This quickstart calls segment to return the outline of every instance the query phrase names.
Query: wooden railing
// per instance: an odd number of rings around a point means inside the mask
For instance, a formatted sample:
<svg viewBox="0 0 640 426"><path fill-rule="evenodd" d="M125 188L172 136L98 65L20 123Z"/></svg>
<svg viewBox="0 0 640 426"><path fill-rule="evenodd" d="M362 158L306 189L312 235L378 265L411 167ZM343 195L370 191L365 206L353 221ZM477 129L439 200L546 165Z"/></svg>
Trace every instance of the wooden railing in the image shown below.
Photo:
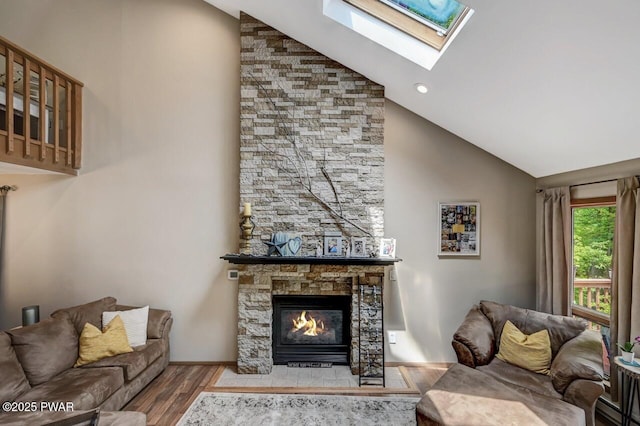
<svg viewBox="0 0 640 426"><path fill-rule="evenodd" d="M609 316L601 311L601 303L606 302L611 303L611 280L607 278L588 279L578 278L574 278L574 289L578 290L577 300L575 300L571 311L576 315L584 318L590 321L607 326L609 326L610 322Z"/></svg>
<svg viewBox="0 0 640 426"><path fill-rule="evenodd" d="M82 157L82 83L0 36L0 161L75 175L81 167Z"/></svg>

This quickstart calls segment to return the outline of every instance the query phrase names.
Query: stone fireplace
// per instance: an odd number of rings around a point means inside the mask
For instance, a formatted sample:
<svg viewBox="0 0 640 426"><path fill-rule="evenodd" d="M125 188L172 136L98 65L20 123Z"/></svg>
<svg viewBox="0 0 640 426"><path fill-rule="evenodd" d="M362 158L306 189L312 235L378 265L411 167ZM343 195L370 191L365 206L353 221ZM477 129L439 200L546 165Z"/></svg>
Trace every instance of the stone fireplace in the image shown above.
<svg viewBox="0 0 640 426"><path fill-rule="evenodd" d="M271 258L227 255L222 258L234 263L238 263L239 277L238 308L238 372L242 374L269 374L274 364L274 330L274 299L278 300L280 296L303 296L311 300L336 296L346 297L350 306L348 324L342 331L349 334L345 363L349 364L354 375L359 373L359 353L364 352L371 357L378 356L382 367L383 357L382 320L361 328L361 312L369 311L371 300L358 298L358 291L362 286L375 287L381 296L386 266L393 264L396 259L351 259L350 264L330 264L331 259L295 258ZM315 358L306 358L307 361L324 361L342 363L320 355ZM278 263L262 263L268 260Z"/></svg>
<svg viewBox="0 0 640 426"><path fill-rule="evenodd" d="M240 13L241 52L240 135L240 203L250 203L252 208L253 237L242 250L245 255L228 255L223 258L239 266L238 308L238 373L269 374L275 362L281 363L293 358L348 364L355 375L361 372L360 353L369 360L367 366L382 370L384 361L382 313L382 286L386 268L396 260L374 258L379 238L384 237L384 87L296 41L248 15ZM298 331L274 330L274 300L277 306L287 295L309 301L343 298L349 310L309 306L315 314L328 314L333 322L340 315L340 330L333 330L335 339L330 343L304 337L296 341ZM354 237L364 241L366 248L363 258L348 258L345 250L332 258L316 257L317 249L328 233L342 235L345 248ZM280 232L298 236L301 248L294 258L265 256L272 235ZM362 296L364 288L371 289L379 309L377 316L372 316L374 298ZM276 321L294 321L277 316ZM311 320L306 317L297 319L303 323Z"/></svg>

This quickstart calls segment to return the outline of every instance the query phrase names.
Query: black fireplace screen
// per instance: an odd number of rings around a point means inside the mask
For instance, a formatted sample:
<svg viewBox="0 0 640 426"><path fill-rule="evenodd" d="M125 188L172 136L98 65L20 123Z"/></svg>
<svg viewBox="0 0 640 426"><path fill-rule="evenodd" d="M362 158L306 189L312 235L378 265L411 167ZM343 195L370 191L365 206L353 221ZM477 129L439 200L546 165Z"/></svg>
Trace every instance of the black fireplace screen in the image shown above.
<svg viewBox="0 0 640 426"><path fill-rule="evenodd" d="M338 364L348 364L349 356L350 330L351 312L350 314L351 296L278 296L273 297L274 316L273 321L273 337L274 363L279 364L303 361L330 362Z"/></svg>

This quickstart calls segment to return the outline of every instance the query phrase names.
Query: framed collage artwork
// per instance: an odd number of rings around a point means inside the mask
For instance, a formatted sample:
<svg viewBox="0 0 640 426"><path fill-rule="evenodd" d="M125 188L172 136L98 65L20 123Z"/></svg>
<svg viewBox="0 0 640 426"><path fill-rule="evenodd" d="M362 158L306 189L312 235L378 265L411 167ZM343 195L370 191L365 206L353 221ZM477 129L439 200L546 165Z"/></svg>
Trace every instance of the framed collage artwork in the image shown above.
<svg viewBox="0 0 640 426"><path fill-rule="evenodd" d="M477 202L440 202L438 205L439 229L438 233L439 237L438 256L480 256L480 204Z"/></svg>

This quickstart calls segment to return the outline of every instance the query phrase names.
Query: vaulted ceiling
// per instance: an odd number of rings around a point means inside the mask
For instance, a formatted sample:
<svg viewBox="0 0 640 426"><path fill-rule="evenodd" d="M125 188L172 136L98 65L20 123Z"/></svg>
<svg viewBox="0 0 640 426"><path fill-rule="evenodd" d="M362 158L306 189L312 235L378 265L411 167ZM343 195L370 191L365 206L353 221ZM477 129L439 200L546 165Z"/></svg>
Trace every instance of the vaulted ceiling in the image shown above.
<svg viewBox="0 0 640 426"><path fill-rule="evenodd" d="M204 0L238 18L241 10L386 87L387 98L532 175L538 177L640 157L640 27L636 22L640 16L640 2L635 0L563 2L540 0L533 2L502 0L485 1L465 0L475 13L430 72L323 15L323 0ZM424 82L430 90L422 96L413 88L416 82Z"/></svg>

